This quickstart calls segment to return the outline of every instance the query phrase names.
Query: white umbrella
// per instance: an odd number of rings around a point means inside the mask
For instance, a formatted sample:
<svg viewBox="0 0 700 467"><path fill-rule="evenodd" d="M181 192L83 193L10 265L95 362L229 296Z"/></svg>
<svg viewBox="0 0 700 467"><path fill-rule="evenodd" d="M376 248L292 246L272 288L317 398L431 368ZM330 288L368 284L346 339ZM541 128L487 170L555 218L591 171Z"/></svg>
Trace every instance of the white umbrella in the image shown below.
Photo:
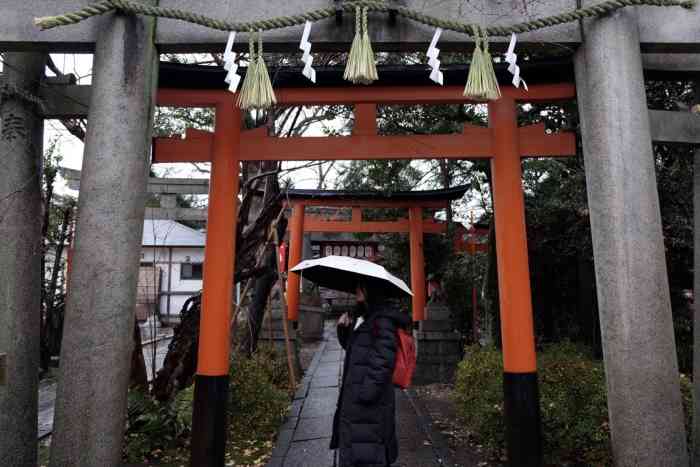
<svg viewBox="0 0 700 467"><path fill-rule="evenodd" d="M413 297L413 294L405 282L389 273L384 267L369 261L343 256L336 256L332 255L317 259L305 260L293 267L290 271L301 273L303 277L312 281L323 287L351 293L355 292L358 279L362 276L374 281L391 284L388 295L394 295L399 294L399 290Z"/></svg>

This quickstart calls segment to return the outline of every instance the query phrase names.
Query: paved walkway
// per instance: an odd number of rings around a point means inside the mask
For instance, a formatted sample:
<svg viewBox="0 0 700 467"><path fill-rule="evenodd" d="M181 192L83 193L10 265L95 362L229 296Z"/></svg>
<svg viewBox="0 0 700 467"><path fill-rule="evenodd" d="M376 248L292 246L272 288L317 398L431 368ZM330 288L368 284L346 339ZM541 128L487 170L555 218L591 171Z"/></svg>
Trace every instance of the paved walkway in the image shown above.
<svg viewBox="0 0 700 467"><path fill-rule="evenodd" d="M38 420L38 439L43 439L52 433L53 425L55 400L56 396L56 378L40 382L39 393ZM153 379L152 370L153 346L156 345L156 356L155 354L156 371L161 368L172 336L172 329L168 328L160 328L156 339L150 341L146 341L143 345L143 352L149 382Z"/></svg>
<svg viewBox="0 0 700 467"><path fill-rule="evenodd" d="M319 347L300 384L287 419L281 428L270 460L266 467L334 467L336 462L335 451L328 449L332 432L332 422L337 402L344 352L337 341L334 322L326 322L324 340ZM440 434L433 431L427 413L409 391L397 390L397 428L400 456L395 466L408 467L429 467L445 465L452 465L446 459L446 442Z"/></svg>

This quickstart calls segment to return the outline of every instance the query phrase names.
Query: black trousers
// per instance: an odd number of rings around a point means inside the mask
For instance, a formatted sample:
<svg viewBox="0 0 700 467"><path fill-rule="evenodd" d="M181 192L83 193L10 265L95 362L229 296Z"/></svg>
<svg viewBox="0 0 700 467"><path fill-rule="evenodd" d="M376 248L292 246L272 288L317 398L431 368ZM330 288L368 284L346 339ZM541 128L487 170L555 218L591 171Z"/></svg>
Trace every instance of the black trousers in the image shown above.
<svg viewBox="0 0 700 467"><path fill-rule="evenodd" d="M345 459L342 453L345 451L338 449L338 462L336 467L389 467L392 465L388 463L383 465L379 464L362 464L361 466L357 466L351 463L349 459Z"/></svg>

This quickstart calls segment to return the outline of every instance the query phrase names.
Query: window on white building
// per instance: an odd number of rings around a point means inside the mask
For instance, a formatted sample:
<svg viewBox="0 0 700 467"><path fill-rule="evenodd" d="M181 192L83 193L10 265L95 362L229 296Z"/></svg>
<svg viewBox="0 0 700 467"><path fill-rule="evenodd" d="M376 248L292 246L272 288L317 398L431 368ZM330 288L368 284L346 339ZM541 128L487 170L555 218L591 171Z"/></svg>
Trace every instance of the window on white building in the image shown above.
<svg viewBox="0 0 700 467"><path fill-rule="evenodd" d="M181 263L180 272L180 280L201 280L203 277L203 263Z"/></svg>

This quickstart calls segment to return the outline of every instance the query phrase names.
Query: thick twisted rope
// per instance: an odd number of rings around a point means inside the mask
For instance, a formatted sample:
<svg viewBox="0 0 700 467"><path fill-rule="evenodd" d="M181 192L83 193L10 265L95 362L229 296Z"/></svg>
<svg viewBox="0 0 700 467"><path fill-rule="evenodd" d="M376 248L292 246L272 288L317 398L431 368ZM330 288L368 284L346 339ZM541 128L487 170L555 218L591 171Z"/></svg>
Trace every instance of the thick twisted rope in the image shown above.
<svg viewBox="0 0 700 467"><path fill-rule="evenodd" d="M0 101L6 99L15 97L23 100L29 103L34 104L38 107L40 111L45 112L45 105L43 100L39 97L33 94L14 85L10 84L5 84L0 87Z"/></svg>
<svg viewBox="0 0 700 467"><path fill-rule="evenodd" d="M305 24L306 21L316 21L334 16L338 8L347 11L354 11L356 7L366 8L370 11L379 12L395 11L399 15L423 24L461 33L470 34L474 25L435 17L407 8L388 4L381 0L349 0L340 5L289 16L283 16L244 23L225 21L178 9L152 6L129 0L104 0L85 7L77 11L55 16L36 18L34 23L44 30L56 27L76 24L88 18L113 11L180 20L217 30L243 32L251 30L270 30ZM512 33L522 33L589 18L605 15L629 6L648 6L693 8L696 0L606 0L598 4L555 15L506 26L491 26L483 29L490 36L508 36Z"/></svg>

